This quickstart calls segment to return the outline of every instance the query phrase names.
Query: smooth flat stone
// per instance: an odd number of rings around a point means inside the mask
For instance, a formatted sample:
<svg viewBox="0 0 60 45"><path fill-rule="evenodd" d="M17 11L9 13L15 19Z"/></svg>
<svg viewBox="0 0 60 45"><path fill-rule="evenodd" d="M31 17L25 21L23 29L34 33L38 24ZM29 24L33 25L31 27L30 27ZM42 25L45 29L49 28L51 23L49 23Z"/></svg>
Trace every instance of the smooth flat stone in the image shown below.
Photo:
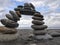
<svg viewBox="0 0 60 45"><path fill-rule="evenodd" d="M16 8L13 10L18 11L20 11L21 14L27 15L31 15L32 16L36 11L24 9Z"/></svg>
<svg viewBox="0 0 60 45"><path fill-rule="evenodd" d="M33 34L34 32L34 35L44 35L48 32L45 30L34 30Z"/></svg>
<svg viewBox="0 0 60 45"><path fill-rule="evenodd" d="M14 12L13 11L9 11L9 12L13 17L15 21L20 20L19 16Z"/></svg>
<svg viewBox="0 0 60 45"><path fill-rule="evenodd" d="M43 21L35 20L33 20L32 23L36 25L43 25L45 23Z"/></svg>
<svg viewBox="0 0 60 45"><path fill-rule="evenodd" d="M29 7L24 7L24 9L31 10L33 10Z"/></svg>
<svg viewBox="0 0 60 45"><path fill-rule="evenodd" d="M53 32L49 34L53 37L60 37L60 33L58 32Z"/></svg>
<svg viewBox="0 0 60 45"><path fill-rule="evenodd" d="M2 42L6 41L4 42L8 41L12 41L15 40L19 38L19 36L18 32L14 34L4 34L0 33L0 41Z"/></svg>
<svg viewBox="0 0 60 45"><path fill-rule="evenodd" d="M18 23L11 20L5 19L1 19L1 23L7 27L14 28L18 27L19 24Z"/></svg>
<svg viewBox="0 0 60 45"><path fill-rule="evenodd" d="M34 16L33 18L32 16L32 19L37 20L43 21L44 19L43 18Z"/></svg>
<svg viewBox="0 0 60 45"><path fill-rule="evenodd" d="M44 18L42 17L44 16L39 13L35 13L34 16Z"/></svg>
<svg viewBox="0 0 60 45"><path fill-rule="evenodd" d="M6 27L0 26L0 33L5 34L13 34L17 33L17 29L12 28L8 28Z"/></svg>
<svg viewBox="0 0 60 45"><path fill-rule="evenodd" d="M13 20L14 22L13 16L12 16L8 14L6 14L6 16L9 20Z"/></svg>
<svg viewBox="0 0 60 45"><path fill-rule="evenodd" d="M47 26L45 25L32 25L31 27L36 30L43 30L47 28Z"/></svg>
<svg viewBox="0 0 60 45"><path fill-rule="evenodd" d="M47 34L43 35L35 35L35 38L38 40L47 40L45 39L50 40L54 38L50 35L48 34Z"/></svg>

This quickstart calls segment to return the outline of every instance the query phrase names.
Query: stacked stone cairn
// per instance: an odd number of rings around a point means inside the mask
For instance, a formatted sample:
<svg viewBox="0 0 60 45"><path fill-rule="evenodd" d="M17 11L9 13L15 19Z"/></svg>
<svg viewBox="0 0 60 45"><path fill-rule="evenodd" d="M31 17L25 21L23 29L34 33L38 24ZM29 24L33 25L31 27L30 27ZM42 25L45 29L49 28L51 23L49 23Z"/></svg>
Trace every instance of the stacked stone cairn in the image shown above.
<svg viewBox="0 0 60 45"><path fill-rule="evenodd" d="M34 6L30 3L25 3L24 6L19 6L13 10L21 12L21 14L34 16L32 17L33 21L31 22L35 25L30 26L34 29L34 33L33 31L34 36L33 37L35 37L35 39L38 39L36 40L41 39L52 39L52 37L51 36L47 34L47 30L44 30L48 27L46 25L42 25L44 24L43 19L44 21L43 15L39 14L41 13L36 11ZM32 37L32 36L31 36L31 37Z"/></svg>
<svg viewBox="0 0 60 45"><path fill-rule="evenodd" d="M1 32L0 37L0 41L6 41L16 39L18 36L17 29L16 28L20 25L16 22L20 20L21 16L19 12L20 11L14 11L16 12L12 11L9 11L10 14L6 14L6 18L8 19L2 19L0 20L1 22L4 26L0 26L0 34Z"/></svg>
<svg viewBox="0 0 60 45"><path fill-rule="evenodd" d="M45 25L44 24L43 19L44 21L43 15L41 15L38 11L37 14L36 12L32 18L34 20L32 21L33 25L31 26L34 30L33 34L34 34L35 39L39 40L44 39L52 39L52 37L48 34L47 33L47 29L46 31L47 26Z"/></svg>

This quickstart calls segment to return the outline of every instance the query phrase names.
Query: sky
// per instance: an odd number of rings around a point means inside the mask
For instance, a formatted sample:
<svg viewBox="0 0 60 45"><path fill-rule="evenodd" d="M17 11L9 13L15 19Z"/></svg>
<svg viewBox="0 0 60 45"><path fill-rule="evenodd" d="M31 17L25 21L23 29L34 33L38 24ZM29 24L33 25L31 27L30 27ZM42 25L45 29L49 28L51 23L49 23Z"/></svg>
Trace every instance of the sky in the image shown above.
<svg viewBox="0 0 60 45"><path fill-rule="evenodd" d="M46 26L47 24L48 28L53 29L60 29L60 0L29 0L31 1L27 0L3 0L5 1L1 0L0 1L0 19L6 18L5 15L5 14L9 13L9 10L13 10L14 12L14 8L15 8L19 5L25 5L23 4L27 2L28 3L32 3L35 7L35 9L41 13L44 17L45 20L44 21ZM31 24L32 18L31 20L32 16L28 16L22 15L22 17L20 21L18 21L19 25L19 28L23 28L21 27L26 28L31 28L32 22ZM1 22L0 25L2 26Z"/></svg>

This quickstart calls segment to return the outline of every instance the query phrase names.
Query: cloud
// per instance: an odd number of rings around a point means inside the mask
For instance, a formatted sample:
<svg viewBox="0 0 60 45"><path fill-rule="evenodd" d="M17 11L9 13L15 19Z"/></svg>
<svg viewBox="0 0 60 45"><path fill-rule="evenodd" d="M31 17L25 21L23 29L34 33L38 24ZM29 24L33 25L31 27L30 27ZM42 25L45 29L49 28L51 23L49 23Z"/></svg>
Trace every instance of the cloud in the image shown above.
<svg viewBox="0 0 60 45"><path fill-rule="evenodd" d="M51 30L51 28L58 29L60 28L60 13L53 13L53 15L49 14L51 15L47 15L43 18L45 18L44 22L45 20L45 25L47 25Z"/></svg>

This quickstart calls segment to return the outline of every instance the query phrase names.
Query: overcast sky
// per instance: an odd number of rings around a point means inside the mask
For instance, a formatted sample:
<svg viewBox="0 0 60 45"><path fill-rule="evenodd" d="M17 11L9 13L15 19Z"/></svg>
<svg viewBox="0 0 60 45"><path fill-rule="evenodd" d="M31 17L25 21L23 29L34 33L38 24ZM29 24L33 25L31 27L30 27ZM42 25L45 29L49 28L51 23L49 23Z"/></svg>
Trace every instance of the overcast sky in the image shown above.
<svg viewBox="0 0 60 45"><path fill-rule="evenodd" d="M41 12L41 13L44 17L45 20L44 21L46 26L47 24L48 28L59 29L60 29L60 0L3 0L5 1L1 0L0 1L0 19L5 18L6 18L5 15L7 13L9 13L9 10L12 10L19 5L23 5L25 2L32 3L35 7L36 10L40 12ZM31 21L32 21L31 16L26 16L22 15L21 21L18 21L19 25L20 23L19 27L27 27L25 28L29 27L30 28L32 24ZM1 23L0 25L2 25Z"/></svg>

